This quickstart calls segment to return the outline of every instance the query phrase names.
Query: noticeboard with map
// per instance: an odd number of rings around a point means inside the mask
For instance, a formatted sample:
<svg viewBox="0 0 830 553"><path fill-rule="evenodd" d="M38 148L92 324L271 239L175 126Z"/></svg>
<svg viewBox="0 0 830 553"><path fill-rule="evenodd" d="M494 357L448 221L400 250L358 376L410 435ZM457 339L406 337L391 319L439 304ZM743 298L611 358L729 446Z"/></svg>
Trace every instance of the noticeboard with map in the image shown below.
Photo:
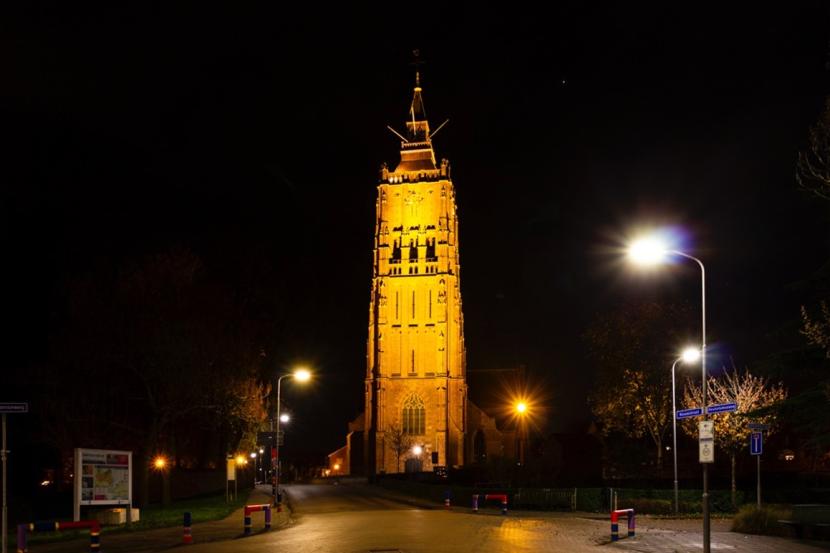
<svg viewBox="0 0 830 553"><path fill-rule="evenodd" d="M75 474L80 476L76 480L75 491L76 505L97 505L130 504L132 488L131 483L131 470L132 452L122 451L81 449L75 449Z"/></svg>

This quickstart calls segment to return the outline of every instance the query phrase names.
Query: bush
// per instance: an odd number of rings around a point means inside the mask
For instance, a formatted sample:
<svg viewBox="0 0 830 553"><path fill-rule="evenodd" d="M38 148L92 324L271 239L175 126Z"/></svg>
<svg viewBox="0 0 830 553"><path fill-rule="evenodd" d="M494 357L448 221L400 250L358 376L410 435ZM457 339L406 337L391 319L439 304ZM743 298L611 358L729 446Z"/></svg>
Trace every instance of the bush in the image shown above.
<svg viewBox="0 0 830 553"><path fill-rule="evenodd" d="M754 505L743 505L733 519L732 531L751 534L757 534L781 536L789 536L788 529L776 521L778 520L785 520L791 518L791 511L783 506L775 505L764 505L760 510Z"/></svg>
<svg viewBox="0 0 830 553"><path fill-rule="evenodd" d="M618 508L633 508L636 514L649 514L668 515L674 513L673 502L668 500L648 498L630 499L625 500L624 504L618 503Z"/></svg>

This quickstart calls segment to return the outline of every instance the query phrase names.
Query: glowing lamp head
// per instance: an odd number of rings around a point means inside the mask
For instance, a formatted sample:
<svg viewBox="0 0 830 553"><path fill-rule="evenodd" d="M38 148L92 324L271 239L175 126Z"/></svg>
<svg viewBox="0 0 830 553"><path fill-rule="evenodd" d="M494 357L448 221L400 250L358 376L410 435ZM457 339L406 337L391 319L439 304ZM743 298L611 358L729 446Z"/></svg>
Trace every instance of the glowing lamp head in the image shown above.
<svg viewBox="0 0 830 553"><path fill-rule="evenodd" d="M645 237L632 242L627 251L628 257L633 263L643 266L652 266L662 263L665 259L668 253L668 249L665 243L656 237Z"/></svg>
<svg viewBox="0 0 830 553"><path fill-rule="evenodd" d="M157 470L164 470L167 465L167 460L163 455L159 455L154 458L153 463L153 467Z"/></svg>
<svg viewBox="0 0 830 553"><path fill-rule="evenodd" d="M257 453L256 452L252 452L250 455L251 458L254 459L257 457Z"/></svg>
<svg viewBox="0 0 830 553"><path fill-rule="evenodd" d="M291 419L290 415L286 413L284 413L280 415L279 419L281 423L288 423Z"/></svg>
<svg viewBox="0 0 830 553"><path fill-rule="evenodd" d="M336 471L340 470L340 464L334 464L333 467L334 470Z"/></svg>
<svg viewBox="0 0 830 553"><path fill-rule="evenodd" d="M681 356L682 361L687 364L692 364L697 362L700 358L700 350L697 348L689 347L684 349Z"/></svg>
<svg viewBox="0 0 830 553"><path fill-rule="evenodd" d="M263 454L264 453L264 449L262 448L259 449L259 454Z"/></svg>
<svg viewBox="0 0 830 553"><path fill-rule="evenodd" d="M243 465L247 464L247 460L244 455L241 455L241 454L236 456L235 460L237 465Z"/></svg>
<svg viewBox="0 0 830 553"><path fill-rule="evenodd" d="M303 383L308 382L311 378L311 374L309 370L304 368L301 368L296 370L293 374L294 380L298 382Z"/></svg>
<svg viewBox="0 0 830 553"><path fill-rule="evenodd" d="M516 412L522 415L526 413L528 408L526 403L522 401L523 402L518 402L515 407Z"/></svg>

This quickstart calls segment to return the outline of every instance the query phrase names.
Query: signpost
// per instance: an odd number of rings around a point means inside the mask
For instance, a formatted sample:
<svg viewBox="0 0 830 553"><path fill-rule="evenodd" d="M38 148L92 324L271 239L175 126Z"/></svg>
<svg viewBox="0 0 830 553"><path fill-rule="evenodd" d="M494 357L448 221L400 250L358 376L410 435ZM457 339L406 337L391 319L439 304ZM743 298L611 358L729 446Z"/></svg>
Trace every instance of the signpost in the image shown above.
<svg viewBox="0 0 830 553"><path fill-rule="evenodd" d="M699 463L714 463L714 421L708 420L698 422L699 430Z"/></svg>
<svg viewBox="0 0 830 553"><path fill-rule="evenodd" d="M28 402L7 402L5 403L0 403L0 413L2 413L2 449L0 449L0 458L2 458L2 484L3 488L2 501L2 553L7 553L8 528L7 523L8 508L7 503L7 456L9 452L7 449L7 414L28 413Z"/></svg>
<svg viewBox="0 0 830 553"><path fill-rule="evenodd" d="M737 410L737 403L731 402L732 403L714 404L708 406L706 410L707 414L714 414L728 412L732 412Z"/></svg>
<svg viewBox="0 0 830 553"><path fill-rule="evenodd" d="M763 433L759 427L767 427L767 425L760 425L751 423L749 427L754 430L757 428L757 431L753 431L750 436L750 454L756 457L757 465L757 487L756 492L757 508L761 509L761 465L760 467L761 456L763 452Z"/></svg>
<svg viewBox="0 0 830 553"><path fill-rule="evenodd" d="M678 420L695 417L702 415L702 408L692 408L680 410L676 412L676 417Z"/></svg>

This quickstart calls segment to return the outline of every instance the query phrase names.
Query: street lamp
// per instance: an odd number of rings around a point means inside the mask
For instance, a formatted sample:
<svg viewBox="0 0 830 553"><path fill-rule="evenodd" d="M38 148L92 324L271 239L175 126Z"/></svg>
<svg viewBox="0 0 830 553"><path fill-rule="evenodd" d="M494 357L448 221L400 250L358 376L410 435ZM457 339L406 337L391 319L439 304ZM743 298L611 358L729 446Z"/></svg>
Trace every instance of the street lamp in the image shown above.
<svg viewBox="0 0 830 553"><path fill-rule="evenodd" d="M289 422L291 418L289 414L285 413L284 413L280 415L279 419L281 423L287 423Z"/></svg>
<svg viewBox="0 0 830 553"><path fill-rule="evenodd" d="M280 412L281 390L281 383L283 379L291 377L298 383L307 383L311 378L311 374L309 370L304 368L299 368L290 373L282 375L277 378L276 418L276 433L275 454L276 458L275 477L273 491L274 505L280 507L281 503L280 482L280 465L281 460L279 456L280 434L280 423L282 419Z"/></svg>
<svg viewBox="0 0 830 553"><path fill-rule="evenodd" d="M700 259L680 251L672 249L662 240L656 236L648 236L633 242L628 249L628 256L631 261L639 265L652 266L663 263L671 256L679 256L697 263L701 271L701 301L702 335L700 352L701 360L702 384L702 410L703 420L708 420L707 405L707 394L708 390L706 360L706 317L705 284L705 267ZM703 553L710 553L710 523L708 481L708 463L702 463L703 488L702 499L703 521Z"/></svg>
<svg viewBox="0 0 830 553"><path fill-rule="evenodd" d="M671 371L672 383L672 413L673 435L673 453L674 475L674 500L675 514L679 515L678 469L677 458L676 419L677 421L675 382L675 369L677 364L682 361L687 364L691 364L697 362L700 358L700 351L692 347L684 349L680 357L673 362Z"/></svg>
<svg viewBox="0 0 830 553"><path fill-rule="evenodd" d="M524 466L524 451L525 447L524 443L525 435L525 418L528 413L528 406L527 402L520 400L515 404L514 409L519 418L519 457L520 465Z"/></svg>

